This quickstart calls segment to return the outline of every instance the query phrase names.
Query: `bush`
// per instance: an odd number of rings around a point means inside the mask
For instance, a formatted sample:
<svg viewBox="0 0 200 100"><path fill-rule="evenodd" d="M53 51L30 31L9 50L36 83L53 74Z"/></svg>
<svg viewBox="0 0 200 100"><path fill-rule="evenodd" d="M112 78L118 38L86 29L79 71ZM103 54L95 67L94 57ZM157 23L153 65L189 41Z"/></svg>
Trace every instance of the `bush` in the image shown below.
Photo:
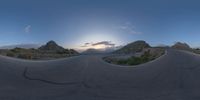
<svg viewBox="0 0 200 100"><path fill-rule="evenodd" d="M145 50L139 52L139 54L136 54L134 57L134 54L131 58L128 54L128 56L127 58L125 54L125 58L121 57L123 58L120 58L120 55L118 59L117 56L110 57L106 57L105 61L108 61L106 62L115 64L124 65L136 65L148 62L153 60L161 56L165 53L165 49L163 48L151 48L147 49L143 49ZM196 51L198 50L194 51L194 52L198 52Z"/></svg>
<svg viewBox="0 0 200 100"><path fill-rule="evenodd" d="M150 50L146 51L145 51L143 55L141 57L142 60L145 61L149 61L150 56L151 58Z"/></svg>
<svg viewBox="0 0 200 100"><path fill-rule="evenodd" d="M56 54L65 54L65 51L59 51L61 50L57 51L56 50Z"/></svg>
<svg viewBox="0 0 200 100"><path fill-rule="evenodd" d="M12 52L8 52L6 55L6 56L13 57L16 55Z"/></svg>
<svg viewBox="0 0 200 100"><path fill-rule="evenodd" d="M16 48L10 50L14 53L20 53L22 50L22 48L20 48L16 47Z"/></svg>
<svg viewBox="0 0 200 100"><path fill-rule="evenodd" d="M27 59L32 59L32 54L20 54L19 53L18 58Z"/></svg>
<svg viewBox="0 0 200 100"><path fill-rule="evenodd" d="M143 63L142 59L139 57L133 57L129 59L128 60L127 64L130 65L137 65Z"/></svg>
<svg viewBox="0 0 200 100"><path fill-rule="evenodd" d="M144 54L139 57L134 57L134 56L130 58L123 60L119 60L118 59L117 64L124 65L136 65L148 62L148 61L153 60L153 56L151 55L149 50L147 51L145 51Z"/></svg>
<svg viewBox="0 0 200 100"><path fill-rule="evenodd" d="M116 62L118 63L116 64L118 64L122 65L127 64L127 60L120 60Z"/></svg>

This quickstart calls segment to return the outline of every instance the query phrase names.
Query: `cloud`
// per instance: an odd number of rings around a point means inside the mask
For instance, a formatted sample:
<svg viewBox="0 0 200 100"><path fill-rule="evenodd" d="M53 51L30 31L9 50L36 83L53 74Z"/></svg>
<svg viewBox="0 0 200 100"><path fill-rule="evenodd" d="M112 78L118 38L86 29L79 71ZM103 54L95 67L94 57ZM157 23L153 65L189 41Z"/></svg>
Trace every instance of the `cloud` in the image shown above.
<svg viewBox="0 0 200 100"><path fill-rule="evenodd" d="M91 43L86 43L82 46L80 47L94 47L99 45L103 45L107 47L114 47L116 45L110 41L99 41L101 42Z"/></svg>
<svg viewBox="0 0 200 100"><path fill-rule="evenodd" d="M85 43L85 46L90 45L90 43Z"/></svg>
<svg viewBox="0 0 200 100"><path fill-rule="evenodd" d="M91 43L93 42L89 43L84 43L84 45L80 47L83 47L82 50L93 49L99 50L103 53L107 53L112 52L115 50L117 50L123 47L122 45L118 46L115 45L117 44L115 44L110 41L99 41L101 42Z"/></svg>
<svg viewBox="0 0 200 100"><path fill-rule="evenodd" d="M91 43L86 43L82 46L80 47L87 47L91 45Z"/></svg>
<svg viewBox="0 0 200 100"><path fill-rule="evenodd" d="M135 26L131 23L129 22L124 23L123 25L119 26L119 28L122 32L123 30L123 34L125 31L125 33L136 34L142 34L142 32L140 32L136 31L136 30Z"/></svg>
<svg viewBox="0 0 200 100"><path fill-rule="evenodd" d="M22 48L30 49L31 48L39 48L40 46L40 44L18 44L14 45L11 45L1 46L0 49L12 49L17 47Z"/></svg>
<svg viewBox="0 0 200 100"><path fill-rule="evenodd" d="M31 25L27 25L24 29L24 30L26 33L30 33L31 29Z"/></svg>
<svg viewBox="0 0 200 100"><path fill-rule="evenodd" d="M114 46L116 45L110 42L112 41L100 41L102 42L93 43L92 46L101 45L110 46Z"/></svg>

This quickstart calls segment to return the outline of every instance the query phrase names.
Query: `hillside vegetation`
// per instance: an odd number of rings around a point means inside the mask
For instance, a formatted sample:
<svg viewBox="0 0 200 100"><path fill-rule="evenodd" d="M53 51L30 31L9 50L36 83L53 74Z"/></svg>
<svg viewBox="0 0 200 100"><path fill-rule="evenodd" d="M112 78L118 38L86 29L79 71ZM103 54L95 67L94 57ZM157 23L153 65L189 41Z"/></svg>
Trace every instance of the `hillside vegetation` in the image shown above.
<svg viewBox="0 0 200 100"><path fill-rule="evenodd" d="M164 48L160 47L152 47L147 43L144 41L140 41L142 40L138 41L137 41L129 44L118 50L112 53L115 55L105 57L103 58L106 62L120 65L136 65L148 62L153 60L159 57L164 54L165 50Z"/></svg>
<svg viewBox="0 0 200 100"><path fill-rule="evenodd" d="M44 45L37 49L29 49L19 48L17 47L13 49L8 49L0 50L0 54L6 56L18 58L27 59L36 59L34 60L41 59L52 59L66 57L77 55L78 55L78 52L72 49L65 49L62 47L58 45L53 41L49 41L46 45Z"/></svg>
<svg viewBox="0 0 200 100"><path fill-rule="evenodd" d="M129 44L118 50L117 50L114 52L112 53L119 54L132 54L137 52L141 52L144 48L150 48L150 45L144 41L143 40L140 40L133 42Z"/></svg>

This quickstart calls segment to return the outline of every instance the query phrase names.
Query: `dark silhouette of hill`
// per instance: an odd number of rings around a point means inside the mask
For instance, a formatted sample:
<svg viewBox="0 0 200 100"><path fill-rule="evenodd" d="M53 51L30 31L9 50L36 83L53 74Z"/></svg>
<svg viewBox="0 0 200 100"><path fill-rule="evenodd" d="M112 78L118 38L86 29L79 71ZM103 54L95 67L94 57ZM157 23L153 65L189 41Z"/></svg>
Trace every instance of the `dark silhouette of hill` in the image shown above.
<svg viewBox="0 0 200 100"><path fill-rule="evenodd" d="M176 43L171 47L175 49L184 50L191 51L192 49L192 47L191 49L189 45L185 43L178 42Z"/></svg>
<svg viewBox="0 0 200 100"><path fill-rule="evenodd" d="M28 59L52 59L66 57L77 55L79 54L76 50L72 49L66 49L56 44L56 42L52 41L50 41L48 42L44 45L40 47L37 49L32 48L32 49L19 48L17 47L13 49L1 50L0 49L0 54L3 55L17 58Z"/></svg>
<svg viewBox="0 0 200 100"><path fill-rule="evenodd" d="M81 53L84 54L99 54L104 53L104 52L98 49L95 49L92 48L88 49Z"/></svg>
<svg viewBox="0 0 200 100"><path fill-rule="evenodd" d="M11 45L1 46L0 49L13 49L17 47L20 48L30 49L31 48L37 48L41 46L38 44L17 44L15 45Z"/></svg>
<svg viewBox="0 0 200 100"><path fill-rule="evenodd" d="M56 42L51 40L52 41L47 42L46 45L44 45L38 48L39 50L48 51L62 51L66 50L62 47L58 45L57 44Z"/></svg>
<svg viewBox="0 0 200 100"><path fill-rule="evenodd" d="M138 40L138 41L133 42L127 45L120 49L113 52L113 53L122 54L129 54L133 53L140 52L145 48L150 48L151 46L149 44L142 40Z"/></svg>
<svg viewBox="0 0 200 100"><path fill-rule="evenodd" d="M121 65L136 65L148 62L153 60L159 57L165 53L165 47L152 47L147 43L145 41L139 40L140 41L136 41L129 44L118 50L114 52L114 55L109 56L102 58L106 61L110 63Z"/></svg>

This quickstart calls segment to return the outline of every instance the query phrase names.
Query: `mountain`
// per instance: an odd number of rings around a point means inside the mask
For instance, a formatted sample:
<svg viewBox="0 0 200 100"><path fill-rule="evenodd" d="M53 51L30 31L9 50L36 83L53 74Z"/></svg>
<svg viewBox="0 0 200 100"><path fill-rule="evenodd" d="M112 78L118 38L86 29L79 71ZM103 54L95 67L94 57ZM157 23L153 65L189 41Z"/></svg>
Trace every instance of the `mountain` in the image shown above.
<svg viewBox="0 0 200 100"><path fill-rule="evenodd" d="M41 45L37 44L20 44L16 45L9 45L0 47L0 49L13 49L17 47L20 48L30 49L31 48L37 48Z"/></svg>
<svg viewBox="0 0 200 100"><path fill-rule="evenodd" d="M80 53L73 49L65 49L65 53L67 53L68 50L69 54L71 54L74 55L72 54L76 55Z"/></svg>
<svg viewBox="0 0 200 100"><path fill-rule="evenodd" d="M62 47L56 44L57 43L53 41L49 41L49 42L42 46L37 49L31 48L32 49L20 48L18 46L12 49L4 49L0 50L0 54L3 55L13 57L24 59L36 59L34 60L38 59L43 60L60 58L74 56L79 54L78 52L72 49L65 49Z"/></svg>
<svg viewBox="0 0 200 100"><path fill-rule="evenodd" d="M45 44L47 45L44 45L38 48L39 50L46 51L64 51L66 50L62 47L58 45L57 44L57 43L53 41L50 41Z"/></svg>
<svg viewBox="0 0 200 100"><path fill-rule="evenodd" d="M188 51L192 50L189 45L185 43L178 42L176 43L172 46L172 48L182 50L190 50Z"/></svg>
<svg viewBox="0 0 200 100"><path fill-rule="evenodd" d="M67 54L71 55L80 54L78 52L73 49L66 49L61 46L59 46L56 42L52 41L47 42L45 45L44 45L38 48L38 50L41 52L48 53L52 53Z"/></svg>
<svg viewBox="0 0 200 100"><path fill-rule="evenodd" d="M98 49L90 48L82 52L82 54L100 54L111 53L117 49L114 47L107 47L109 48Z"/></svg>
<svg viewBox="0 0 200 100"><path fill-rule="evenodd" d="M91 48L89 49L85 50L87 51L82 52L82 54L99 54L104 52L98 49L95 49Z"/></svg>
<svg viewBox="0 0 200 100"><path fill-rule="evenodd" d="M144 41L143 40L140 40L133 42L127 45L120 49L113 52L113 53L124 54L129 54L133 53L140 52L144 49L146 48L150 48L150 45Z"/></svg>

